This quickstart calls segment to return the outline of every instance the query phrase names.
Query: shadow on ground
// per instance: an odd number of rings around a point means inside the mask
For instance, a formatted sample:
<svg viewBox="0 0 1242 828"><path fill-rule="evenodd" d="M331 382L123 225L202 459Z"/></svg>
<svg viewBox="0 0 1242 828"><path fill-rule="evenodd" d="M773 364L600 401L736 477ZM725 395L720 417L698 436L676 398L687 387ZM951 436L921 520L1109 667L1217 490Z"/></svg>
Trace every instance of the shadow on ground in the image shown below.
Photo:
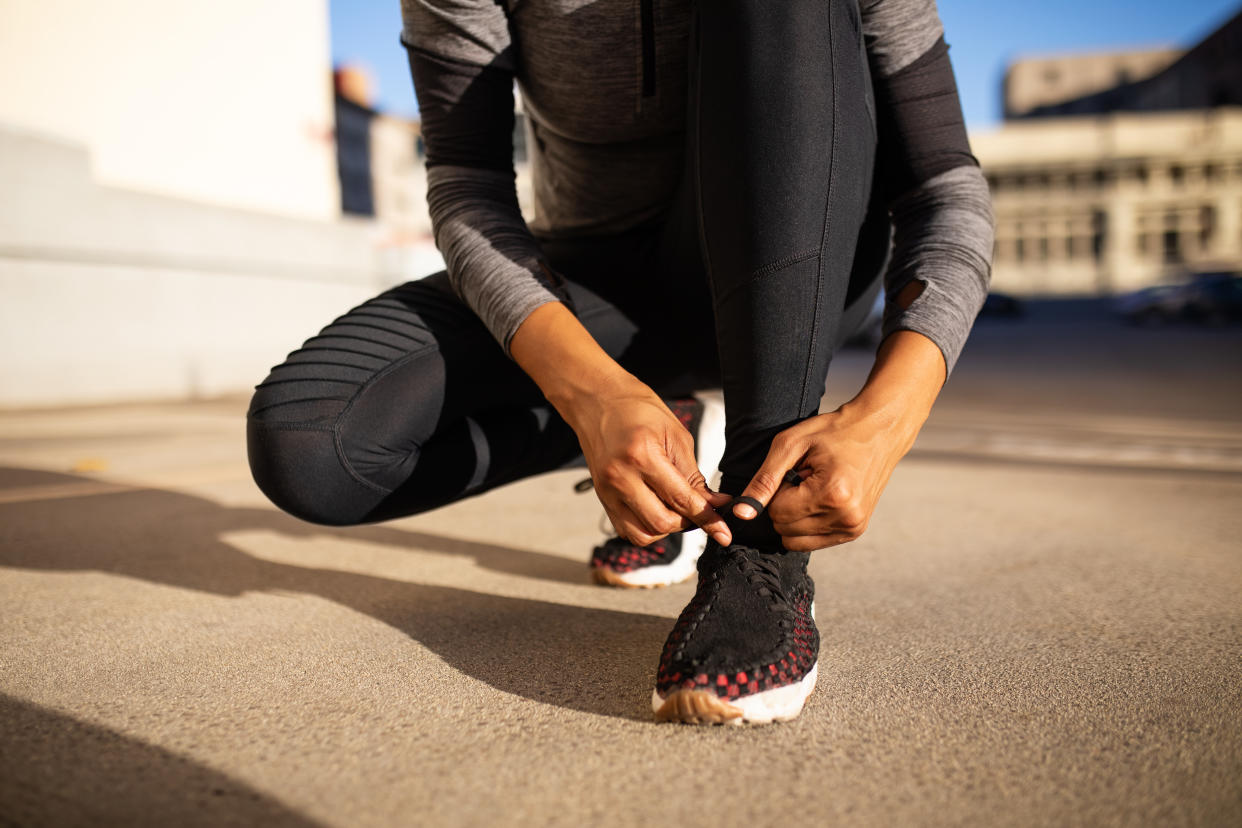
<svg viewBox="0 0 1242 828"><path fill-rule="evenodd" d="M389 579L372 575L288 565L254 558L219 539L227 532L259 529L292 536L324 535L469 555L493 569L561 581L585 582L584 567L554 556L378 527L339 529L312 526L271 510L225 508L199 497L151 489L0 505L0 565L40 571L95 571L222 596L239 596L247 592L289 592L318 596L372 617L413 638L460 671L499 690L566 709L649 722L648 698L658 652L669 624L665 617L585 608ZM82 477L18 469L0 470L0 488L84 482Z"/></svg>
<svg viewBox="0 0 1242 828"><path fill-rule="evenodd" d="M317 824L232 778L167 751L44 708L0 695L0 725L5 747L0 753L0 823L18 825L151 825L212 826L243 824L298 827Z"/></svg>

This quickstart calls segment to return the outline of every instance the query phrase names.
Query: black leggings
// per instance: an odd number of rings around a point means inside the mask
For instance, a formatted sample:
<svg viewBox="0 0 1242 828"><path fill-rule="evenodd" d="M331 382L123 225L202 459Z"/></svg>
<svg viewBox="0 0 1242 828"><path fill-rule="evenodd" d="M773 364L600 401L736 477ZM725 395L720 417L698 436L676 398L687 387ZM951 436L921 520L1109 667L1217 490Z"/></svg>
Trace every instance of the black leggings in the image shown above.
<svg viewBox="0 0 1242 828"><path fill-rule="evenodd" d="M775 433L817 412L832 351L858 325L873 300L889 241L887 212L869 212L875 153L874 109L856 7L851 0L798 0L789 14L773 14L765 2L715 0L698 8L691 44L686 165L674 202L660 219L622 234L541 243L550 263L565 278L578 318L608 354L666 398L717 385L724 390L727 424L721 490L739 494L762 461ZM343 315L293 353L258 386L248 413L248 451L255 482L274 503L301 519L337 525L377 521L425 511L515 480L582 462L576 436L451 288L443 272L392 289Z"/></svg>

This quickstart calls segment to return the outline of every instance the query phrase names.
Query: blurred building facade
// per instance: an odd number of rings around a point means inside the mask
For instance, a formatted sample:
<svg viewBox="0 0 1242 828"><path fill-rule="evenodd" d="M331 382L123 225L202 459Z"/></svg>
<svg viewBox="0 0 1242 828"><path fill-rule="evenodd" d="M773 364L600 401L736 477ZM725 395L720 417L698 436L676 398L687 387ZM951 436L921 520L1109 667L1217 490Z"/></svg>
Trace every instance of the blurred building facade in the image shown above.
<svg viewBox="0 0 1242 828"><path fill-rule="evenodd" d="M1022 60L1009 67L1004 86L1006 122L999 130L972 134L972 145L988 177L997 216L994 288L1022 294L1079 294L1119 292L1161 282L1195 269L1242 269L1242 14L1237 15L1186 52L1163 50Z"/></svg>
<svg viewBox="0 0 1242 828"><path fill-rule="evenodd" d="M337 162L340 180L342 210L348 214L372 217L379 221L392 239L432 239L432 230L426 197L425 154L423 148L420 122L387 115L375 108L373 85L365 69L355 66L341 66L334 71ZM533 195L526 149L527 133L520 95L515 98L514 162L519 205L528 220L532 217Z"/></svg>
<svg viewBox="0 0 1242 828"><path fill-rule="evenodd" d="M438 269L439 259L427 235L398 236L379 219L342 210L326 0L273 0L259 4L233 0L195 4L124 0L102 3L44 0L5 4L0 38L0 192L0 407L241 393L262 379L268 368L337 315L387 286ZM374 141L412 164L414 136L409 126L380 120ZM417 181L397 196L378 186L371 195L382 215L404 198L424 213Z"/></svg>

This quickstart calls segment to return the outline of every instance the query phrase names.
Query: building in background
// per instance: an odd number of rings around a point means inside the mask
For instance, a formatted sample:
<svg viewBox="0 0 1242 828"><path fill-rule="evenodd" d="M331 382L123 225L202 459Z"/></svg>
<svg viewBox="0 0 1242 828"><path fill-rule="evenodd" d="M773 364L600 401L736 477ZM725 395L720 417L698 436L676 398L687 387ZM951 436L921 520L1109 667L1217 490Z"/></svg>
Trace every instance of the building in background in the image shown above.
<svg viewBox="0 0 1242 828"><path fill-rule="evenodd" d="M42 0L5 4L0 48L0 220L0 406L43 405L244 392L322 325L387 286L431 272L441 265L426 233L395 234L378 219L343 212L334 136L335 120L326 0L224 0L196 4L125 0L102 3ZM374 145L414 155L411 128L382 123ZM371 195L379 210L423 197L376 188Z"/></svg>
<svg viewBox="0 0 1242 828"><path fill-rule="evenodd" d="M374 103L374 85L366 68L346 64L334 71L337 164L341 191L341 209L347 214L375 218L393 244L415 243L432 244L432 230L426 198L425 158L419 122L388 115L376 109ZM514 161L519 205L529 220L533 207L533 197L526 151L526 123L520 96L516 96L514 143Z"/></svg>
<svg viewBox="0 0 1242 828"><path fill-rule="evenodd" d="M993 284L997 290L1027 294L1082 294L1119 292L1169 280L1198 269L1242 269L1242 17L1240 13L1186 52L1163 50L1020 60L1011 65L1004 83L1006 123L998 130L972 134L972 146L987 175L998 217Z"/></svg>

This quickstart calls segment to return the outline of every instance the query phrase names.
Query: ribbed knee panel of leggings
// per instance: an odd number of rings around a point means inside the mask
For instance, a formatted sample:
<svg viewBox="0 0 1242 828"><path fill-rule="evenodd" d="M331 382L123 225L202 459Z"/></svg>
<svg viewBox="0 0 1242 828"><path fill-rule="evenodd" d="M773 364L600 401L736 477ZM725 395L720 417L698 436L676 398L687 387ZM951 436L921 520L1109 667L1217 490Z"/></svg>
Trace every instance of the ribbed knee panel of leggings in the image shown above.
<svg viewBox="0 0 1242 828"><path fill-rule="evenodd" d="M573 460L577 454L577 441L527 377L503 354L476 317L453 294L443 273L391 289L340 317L278 365L257 388L248 413L248 453L255 482L274 503L297 517L317 523L343 525L413 514ZM445 363L456 366L451 379Z"/></svg>

